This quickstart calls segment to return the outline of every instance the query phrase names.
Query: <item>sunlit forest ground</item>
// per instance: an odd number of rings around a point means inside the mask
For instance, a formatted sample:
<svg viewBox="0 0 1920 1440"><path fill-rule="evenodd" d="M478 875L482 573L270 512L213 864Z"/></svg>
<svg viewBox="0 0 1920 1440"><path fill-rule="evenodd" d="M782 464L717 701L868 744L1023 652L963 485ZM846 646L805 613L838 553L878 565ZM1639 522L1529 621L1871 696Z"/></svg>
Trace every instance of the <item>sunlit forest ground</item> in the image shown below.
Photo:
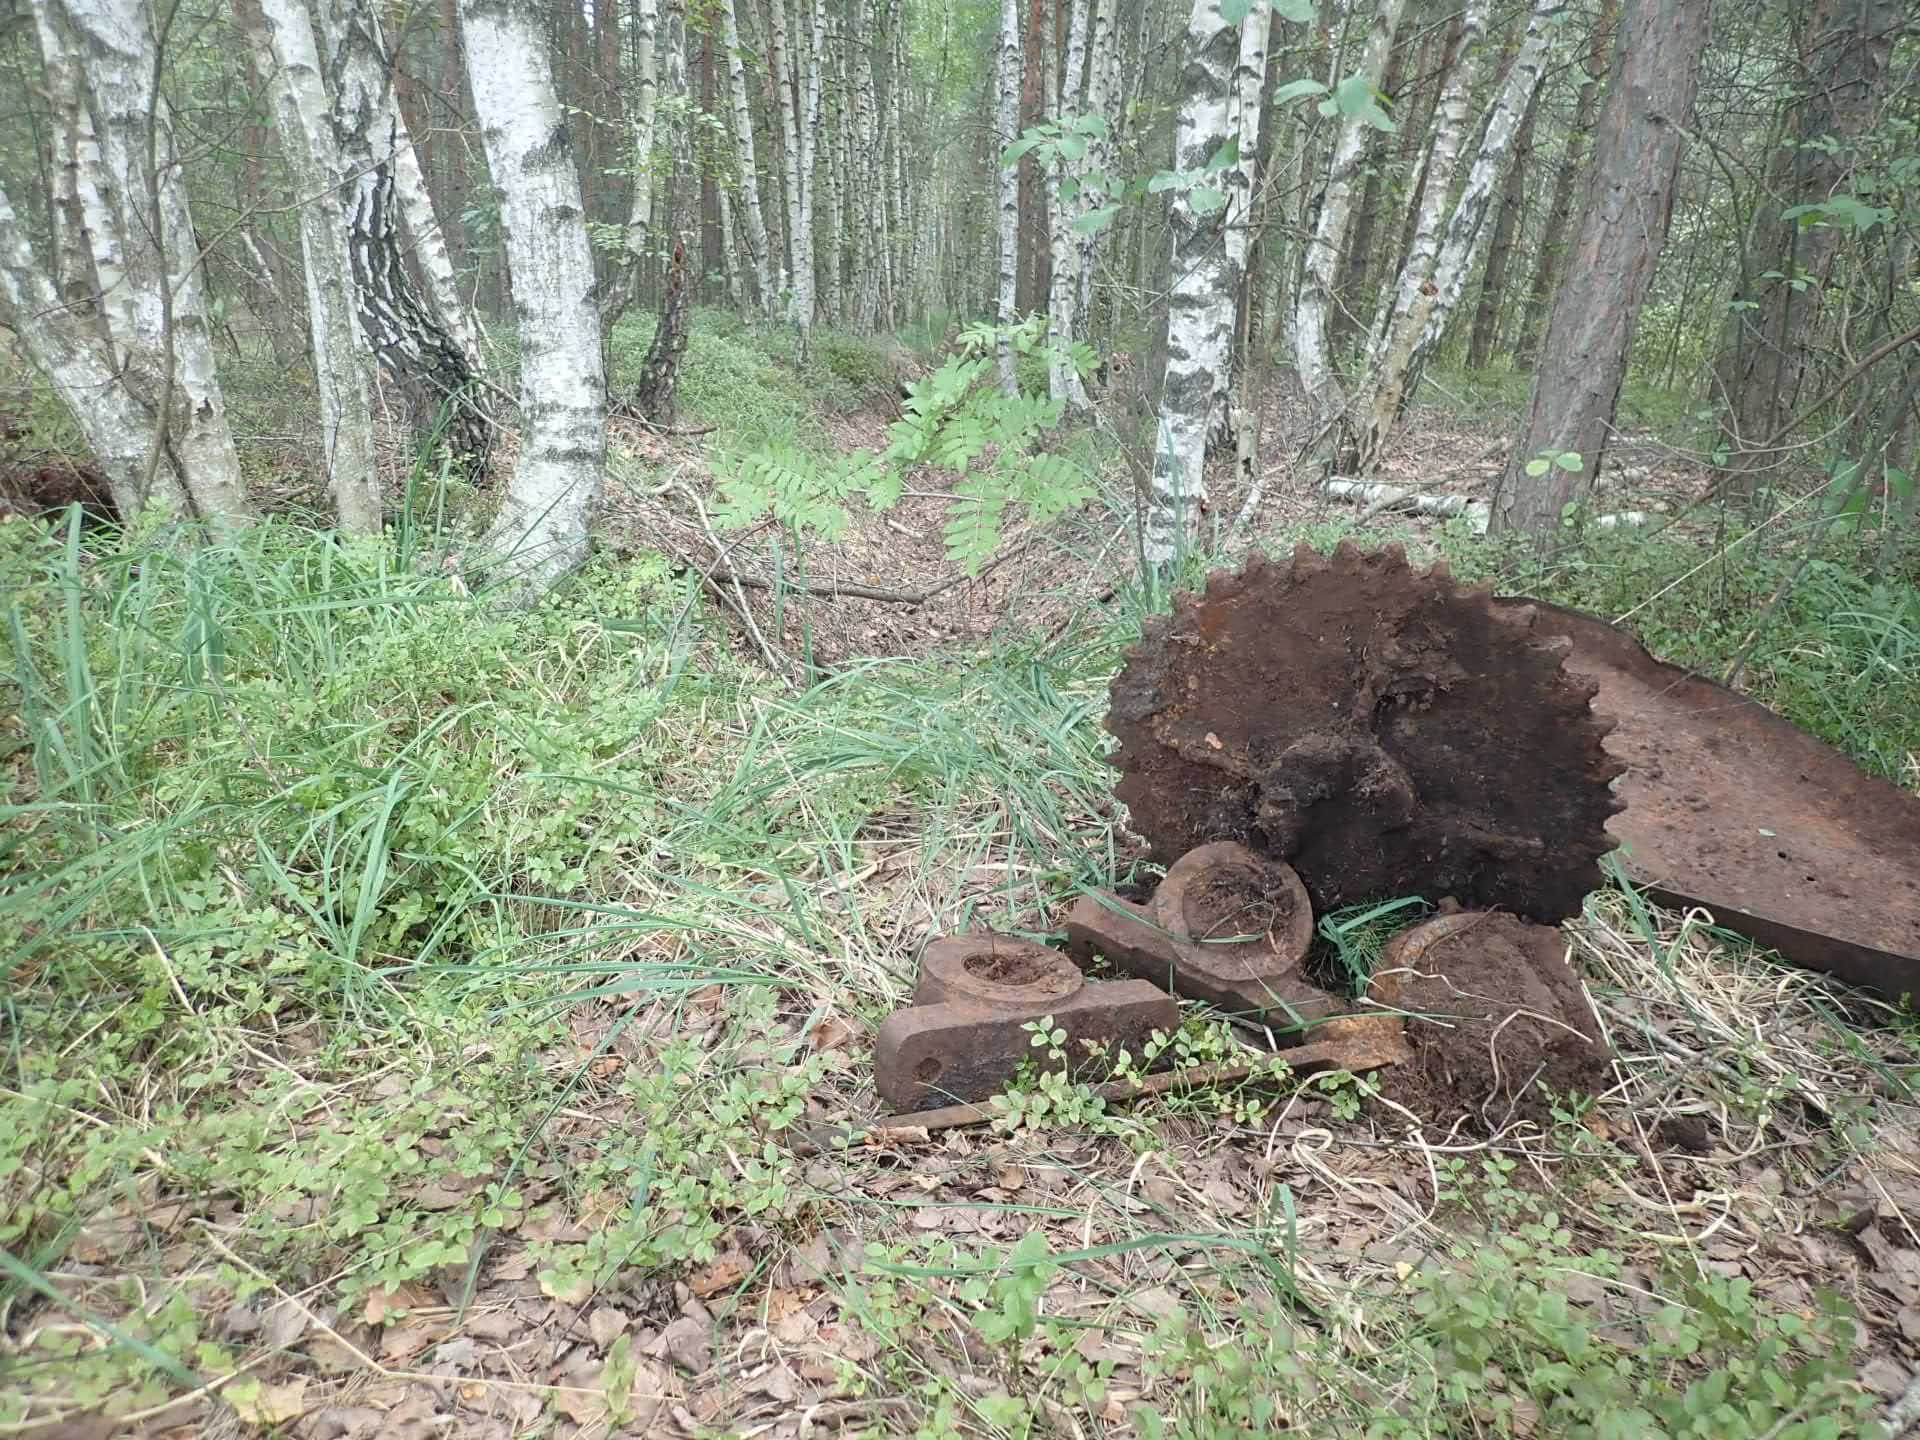
<svg viewBox="0 0 1920 1440"><path fill-rule="evenodd" d="M1074 896L1151 878L1111 799L1103 719L1110 676L1162 594L1132 580L1126 381L1113 384L1108 429L1070 442L1098 497L1044 530L1014 534L985 576L913 607L808 593L823 578L915 592L943 570L937 489L826 540L763 531L722 541L730 566L776 577L744 600L753 634L704 591L714 538L683 495L708 492L716 458L776 440L827 455L872 442L941 337L824 341L804 374L781 343L703 315L681 389L686 435L622 434L602 549L588 570L535 611L496 607L462 551L484 497L392 454L402 507L384 540L341 542L307 528L326 507L269 366L227 380L255 485L275 518L238 541L207 547L19 518L0 529L6 612L0 1116L0 1305L35 1314L0 1386L0 1435L697 1436L1858 1435L1888 1416L1920 1349L1920 1139L1913 1014L1787 967L1712 923L1609 887L1565 931L1619 1059L1611 1091L1555 1097L1550 1121L1495 1134L1395 1108L1347 1075L1104 1105L1086 1086L1022 1086L995 1125L884 1145L811 1143L878 1114L868 1068L873 1029L908 994L922 943L973 924L1049 939ZM1825 514L1814 481L1766 517L1702 506L1687 412L1647 388L1628 394L1626 464L1606 493L1657 518L1538 558L1442 524L1333 506L1284 481L1228 552L1192 555L1187 581L1257 545L1391 541L1517 592L1624 619L1659 655L1718 677L1741 655L1741 686L1896 785L1920 790L1920 614L1912 537L1871 513ZM1511 375L1438 374L1393 464L1422 490L1488 466L1525 388ZM1179 1051L1197 1066L1241 1042L1192 1006ZM19 382L7 394L33 446L61 444L50 406ZM1271 378L1261 404L1272 455L1290 453L1287 385ZM638 365L646 321L615 336L616 366ZM1212 544L1241 499L1223 478Z"/></svg>

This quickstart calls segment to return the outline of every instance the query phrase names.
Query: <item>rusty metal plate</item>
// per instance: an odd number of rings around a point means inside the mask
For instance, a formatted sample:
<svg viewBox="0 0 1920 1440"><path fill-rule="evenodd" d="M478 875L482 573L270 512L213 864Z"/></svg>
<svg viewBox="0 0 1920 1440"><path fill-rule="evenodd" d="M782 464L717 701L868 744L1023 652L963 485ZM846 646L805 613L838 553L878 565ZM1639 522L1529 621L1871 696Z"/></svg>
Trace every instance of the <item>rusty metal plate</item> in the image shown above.
<svg viewBox="0 0 1920 1440"><path fill-rule="evenodd" d="M1538 601L1513 598L1500 604L1537 607L1536 632L1567 635L1575 647L1566 667L1598 684L1593 709L1618 721L1605 746L1629 767L1618 783L1627 807L1609 821L1629 876L1662 904L1705 907L1719 924L1778 951L1790 961L1887 994L1920 996L1920 799L1860 770L1849 758L1748 697L1652 657L1637 641L1599 618Z"/></svg>

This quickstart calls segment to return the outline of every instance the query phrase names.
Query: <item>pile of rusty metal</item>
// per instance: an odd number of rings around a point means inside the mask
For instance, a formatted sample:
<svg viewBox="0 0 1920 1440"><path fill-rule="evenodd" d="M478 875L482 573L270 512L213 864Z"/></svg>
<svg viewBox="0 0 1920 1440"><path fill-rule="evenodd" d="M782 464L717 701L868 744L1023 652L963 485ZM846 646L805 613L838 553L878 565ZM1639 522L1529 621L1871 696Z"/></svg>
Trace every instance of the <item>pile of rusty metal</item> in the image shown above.
<svg viewBox="0 0 1920 1440"><path fill-rule="evenodd" d="M1027 1066L1129 1049L1177 1024L1176 996L1206 1002L1277 1037L1295 1071L1405 1064L1412 1052L1394 1001L1404 967L1383 966L1361 997L1337 996L1303 977L1316 916L1364 900L1420 895L1446 911L1397 939L1391 954L1470 969L1473 946L1517 956L1552 989L1568 980L1557 926L1602 882L1601 858L1624 845L1623 869L1660 899L1712 907L1719 922L1779 948L1787 959L1893 992L1920 993L1920 803L1749 700L1660 663L1603 621L1456 583L1443 565L1415 572L1397 546L1369 553L1345 545L1328 557L1302 547L1284 566L1255 556L1240 573L1219 572L1147 627L1113 683L1108 727L1118 738L1116 795L1165 877L1145 905L1106 892L1082 895L1065 920L1067 954L991 933L950 937L929 946L914 1003L889 1018L878 1037L877 1089L890 1106L962 1122ZM1034 1023L1048 1017L1064 1042L1035 1044ZM1088 980L1081 969L1098 961L1131 979Z"/></svg>

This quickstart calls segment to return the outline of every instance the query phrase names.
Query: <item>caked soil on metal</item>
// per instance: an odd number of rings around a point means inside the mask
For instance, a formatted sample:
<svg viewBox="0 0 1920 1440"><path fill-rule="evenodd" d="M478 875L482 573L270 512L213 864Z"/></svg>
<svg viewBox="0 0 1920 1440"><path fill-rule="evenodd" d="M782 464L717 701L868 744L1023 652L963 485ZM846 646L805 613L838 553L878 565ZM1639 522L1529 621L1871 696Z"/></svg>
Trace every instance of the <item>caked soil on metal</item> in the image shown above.
<svg viewBox="0 0 1920 1440"><path fill-rule="evenodd" d="M1212 871L1186 893L1183 913L1190 935L1201 940L1214 940L1263 935L1286 930L1295 910L1296 897L1289 887L1269 885L1258 871L1238 868Z"/></svg>
<svg viewBox="0 0 1920 1440"><path fill-rule="evenodd" d="M1490 1134L1516 1119L1549 1120L1554 1097L1596 1096L1612 1088L1611 1056L1576 974L1566 960L1566 944L1559 930L1527 923L1507 914L1451 916L1456 928L1400 959L1391 946L1376 977L1376 989L1393 993L1392 1006L1406 1014L1405 1031L1413 1059L1380 1075L1383 1094L1425 1120L1447 1126L1464 1116L1473 1128Z"/></svg>
<svg viewBox="0 0 1920 1440"><path fill-rule="evenodd" d="M1011 948L1006 950L982 950L969 955L962 964L966 973L980 980L1004 986L1023 987L1030 986L1048 993L1059 993L1071 987L1071 977L1066 977L1023 948Z"/></svg>

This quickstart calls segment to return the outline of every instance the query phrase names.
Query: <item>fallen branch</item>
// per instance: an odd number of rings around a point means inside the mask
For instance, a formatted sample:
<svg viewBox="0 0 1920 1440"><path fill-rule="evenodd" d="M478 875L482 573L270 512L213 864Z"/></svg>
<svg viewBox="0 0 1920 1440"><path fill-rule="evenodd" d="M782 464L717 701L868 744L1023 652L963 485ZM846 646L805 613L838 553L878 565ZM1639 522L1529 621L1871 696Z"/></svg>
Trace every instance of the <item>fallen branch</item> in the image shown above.
<svg viewBox="0 0 1920 1440"><path fill-rule="evenodd" d="M794 1152L803 1156L822 1153L845 1146L923 1140L944 1130L986 1124L1005 1112L988 1103L954 1105L898 1115L865 1127L839 1128L821 1133L795 1133L791 1143ZM1367 1032L1325 1042L1305 1044L1276 1052L1273 1057L1285 1061L1292 1076L1309 1076L1332 1070L1375 1070L1395 1063L1408 1054L1396 1032L1391 1042ZM1141 1078L1113 1081L1094 1087L1094 1093L1109 1104L1120 1104L1163 1094L1225 1086L1264 1075L1266 1062L1209 1065L1161 1072Z"/></svg>
<svg viewBox="0 0 1920 1440"><path fill-rule="evenodd" d="M1427 495L1384 483L1337 477L1325 481L1324 491L1331 498L1368 506L1368 511L1363 520L1388 509L1453 518L1465 516L1475 534L1485 534L1490 522L1491 506L1487 501L1461 495Z"/></svg>

